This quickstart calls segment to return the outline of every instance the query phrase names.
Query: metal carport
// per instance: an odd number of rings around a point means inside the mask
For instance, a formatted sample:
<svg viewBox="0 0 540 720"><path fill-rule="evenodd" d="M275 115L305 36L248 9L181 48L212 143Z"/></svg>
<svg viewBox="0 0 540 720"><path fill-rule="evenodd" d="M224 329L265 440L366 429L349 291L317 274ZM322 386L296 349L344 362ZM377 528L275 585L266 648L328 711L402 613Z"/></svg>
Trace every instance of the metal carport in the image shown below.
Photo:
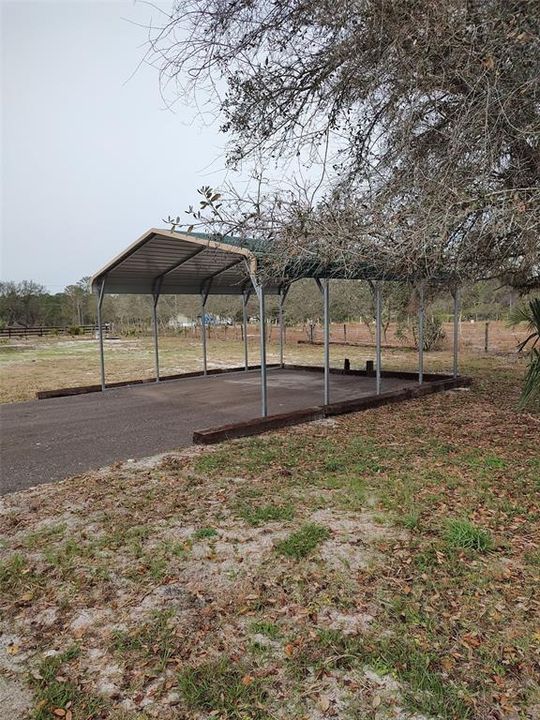
<svg viewBox="0 0 540 720"><path fill-rule="evenodd" d="M92 285L97 295L97 312L102 390L106 390L103 335L102 306L105 293L151 294L153 298L153 327L156 382L160 381L157 306L161 294L198 294L201 299L201 314L204 375L207 369L205 307L209 294L238 295L243 300L244 352L245 368L248 369L247 326L247 301L254 290L259 300L261 375L261 415L268 415L265 315L265 294L279 295L280 363L283 367L283 306L290 284L301 277L312 277L317 283L323 296L324 316L324 405L330 404L329 361L330 330L329 291L330 279L363 279L373 282L376 311L376 393L381 394L381 359L382 277L376 268L361 267L345 274L335 268L313 267L287 278L273 281L262 271L269 247L257 240L242 240L228 236L217 238L201 233L189 233L153 228L146 232L124 251L108 263L92 277ZM419 347L418 382L423 383L423 354L422 341L424 321L423 286L419 283ZM459 295L457 287L454 292L454 352L453 375L458 376L458 331Z"/></svg>

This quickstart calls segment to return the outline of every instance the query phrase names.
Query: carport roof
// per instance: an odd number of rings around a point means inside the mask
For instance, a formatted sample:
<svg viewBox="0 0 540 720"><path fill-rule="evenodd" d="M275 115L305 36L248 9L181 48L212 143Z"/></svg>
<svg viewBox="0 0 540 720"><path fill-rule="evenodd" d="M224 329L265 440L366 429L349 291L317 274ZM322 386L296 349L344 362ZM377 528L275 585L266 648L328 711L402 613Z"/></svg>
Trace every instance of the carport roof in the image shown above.
<svg viewBox="0 0 540 720"><path fill-rule="evenodd" d="M204 291L215 294L240 294L251 285L250 273L257 273L257 256L253 244L251 249L240 245L236 238L224 238L217 241L210 236L199 233L186 233L154 228L149 230L123 252L108 263L91 279L95 288L105 281L105 293L129 293L140 294L158 292L162 294L197 294ZM280 289L276 286L267 288L271 292L276 292Z"/></svg>
<svg viewBox="0 0 540 720"><path fill-rule="evenodd" d="M371 265L363 263L347 269L337 263L328 265L317 259L302 264L292 263L279 279L271 281L264 270L271 252L269 244L263 240L244 239L228 236L215 236L194 232L190 233L153 228L147 231L136 241L93 276L92 283L95 288L101 287L104 280L104 291L108 293L158 294L197 294L201 293L237 295L251 287L251 276L264 276L265 292L278 293L281 287L301 278L324 278L378 280L415 280L411 277L391 275L377 267L375 262Z"/></svg>

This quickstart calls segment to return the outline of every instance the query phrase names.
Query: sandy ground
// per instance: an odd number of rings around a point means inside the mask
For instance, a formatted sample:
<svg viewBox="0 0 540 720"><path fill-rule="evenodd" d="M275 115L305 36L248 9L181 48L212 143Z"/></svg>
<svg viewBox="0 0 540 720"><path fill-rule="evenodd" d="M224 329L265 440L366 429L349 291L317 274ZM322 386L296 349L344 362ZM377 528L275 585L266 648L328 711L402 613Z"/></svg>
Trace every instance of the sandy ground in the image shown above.
<svg viewBox="0 0 540 720"><path fill-rule="evenodd" d="M538 630L538 415L515 412L522 368L501 355L479 359L473 355L464 358L466 370L474 375L473 387L205 449L194 449L112 467L5 497L0 506L0 607L1 611L0 676L11 695L10 716L18 718L28 697L35 719L161 720L307 720L424 720L537 719L540 706Z"/></svg>

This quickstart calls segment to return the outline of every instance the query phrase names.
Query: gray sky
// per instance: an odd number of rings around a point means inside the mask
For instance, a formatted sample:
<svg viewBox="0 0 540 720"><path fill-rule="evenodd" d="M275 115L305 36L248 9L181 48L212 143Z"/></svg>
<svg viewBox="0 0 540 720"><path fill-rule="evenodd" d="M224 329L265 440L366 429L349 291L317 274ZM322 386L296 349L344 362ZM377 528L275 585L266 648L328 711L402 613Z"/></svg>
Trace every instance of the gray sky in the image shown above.
<svg viewBox="0 0 540 720"><path fill-rule="evenodd" d="M171 213L179 214L196 199L196 188L203 184L218 185L223 181L223 138L214 127L203 127L191 109L178 104L173 113L163 107L156 70L143 66L128 82L142 55L146 32L122 18L145 24L156 14L148 5L130 2L88 2L81 0L26 2L0 0L1 14L1 241L0 272L3 280L35 279L54 292L92 273L151 226L163 226L161 219Z"/></svg>

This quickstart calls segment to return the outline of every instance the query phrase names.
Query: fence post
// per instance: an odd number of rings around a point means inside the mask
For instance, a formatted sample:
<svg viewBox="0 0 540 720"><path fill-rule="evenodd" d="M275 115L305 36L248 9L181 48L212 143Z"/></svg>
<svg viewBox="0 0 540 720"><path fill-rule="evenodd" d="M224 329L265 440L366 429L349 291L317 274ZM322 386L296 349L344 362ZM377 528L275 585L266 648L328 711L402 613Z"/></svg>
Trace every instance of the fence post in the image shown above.
<svg viewBox="0 0 540 720"><path fill-rule="evenodd" d="M488 353L489 347L489 321L486 321L485 326L485 336L484 349L485 353Z"/></svg>

